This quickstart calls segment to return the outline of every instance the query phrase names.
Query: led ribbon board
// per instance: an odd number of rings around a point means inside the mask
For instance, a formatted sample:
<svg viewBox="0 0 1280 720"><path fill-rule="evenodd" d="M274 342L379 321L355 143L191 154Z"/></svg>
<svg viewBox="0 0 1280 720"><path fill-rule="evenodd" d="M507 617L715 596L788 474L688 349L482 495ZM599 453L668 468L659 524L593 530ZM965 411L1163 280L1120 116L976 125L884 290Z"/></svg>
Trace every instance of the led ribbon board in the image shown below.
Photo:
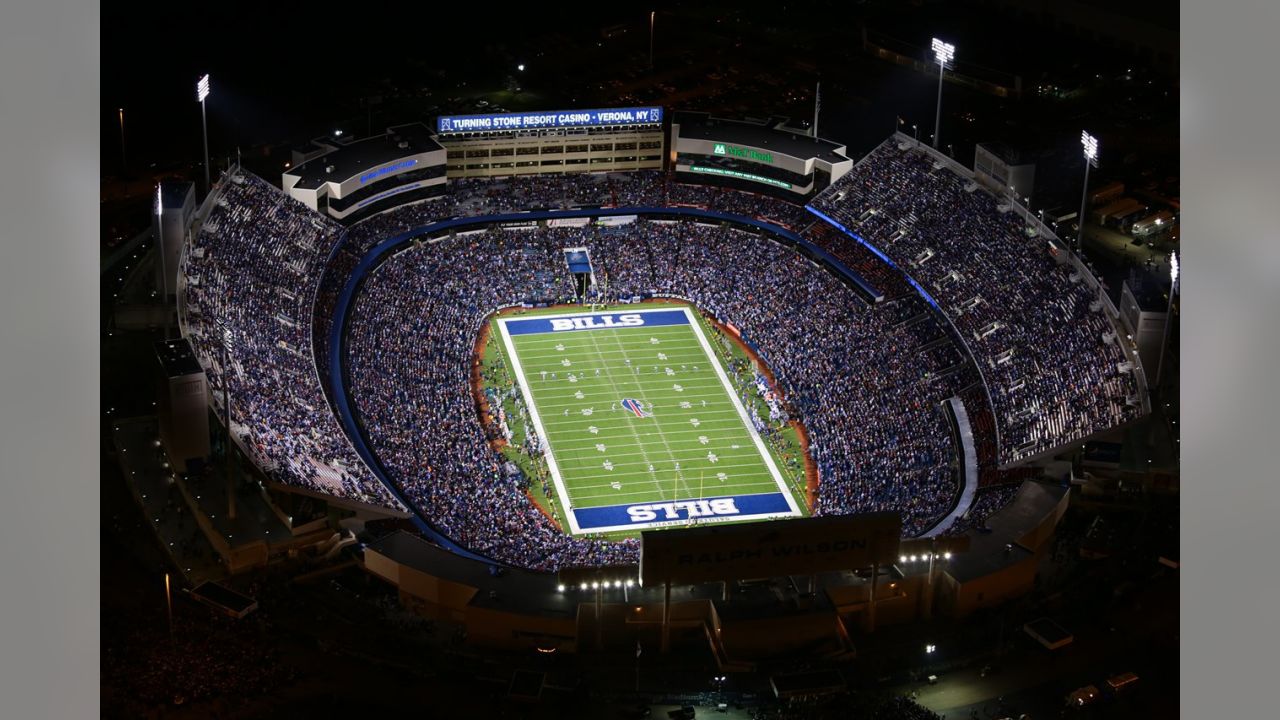
<svg viewBox="0 0 1280 720"><path fill-rule="evenodd" d="M652 124L662 122L662 107L627 108L548 111L538 112L450 116L442 116L437 119L437 131L442 134L469 132L488 132L510 130L544 129L568 127L584 127Z"/></svg>

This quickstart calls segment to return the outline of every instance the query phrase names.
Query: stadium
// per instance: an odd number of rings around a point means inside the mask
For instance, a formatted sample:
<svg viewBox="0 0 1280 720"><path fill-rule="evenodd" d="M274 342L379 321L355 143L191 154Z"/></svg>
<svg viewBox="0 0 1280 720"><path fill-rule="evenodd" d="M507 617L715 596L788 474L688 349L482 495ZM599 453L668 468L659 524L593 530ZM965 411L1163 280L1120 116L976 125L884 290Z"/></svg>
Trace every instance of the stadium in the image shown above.
<svg viewBox="0 0 1280 720"><path fill-rule="evenodd" d="M798 575L831 600L823 621L784 616L799 643L817 637L848 644L844 624L904 621L942 612L958 617L1026 592L1066 501L1055 456L1151 412L1136 343L1118 326L1118 311L1077 253L998 185L899 131L858 158L837 142L805 134L779 118L749 122L648 107L442 117L347 143L313 147L275 183L232 164L163 250L176 262L180 340L168 345L195 360L187 372L204 375L210 410L276 493L317 500L361 520L400 519L404 528L364 547L365 569L398 587L403 602L424 615L463 621L475 642L549 650L626 644L651 630L630 616L654 602L664 650L685 601L684 624L705 628L722 666L768 652L770 626L733 626L729 582L751 604L751 578ZM717 548L736 539L828 549L835 527L864 551L812 562L791 558L741 569ZM712 558L711 568L658 567L673 549ZM162 431L171 459L184 462L175 434ZM688 598L672 600L672 585L687 584Z"/></svg>

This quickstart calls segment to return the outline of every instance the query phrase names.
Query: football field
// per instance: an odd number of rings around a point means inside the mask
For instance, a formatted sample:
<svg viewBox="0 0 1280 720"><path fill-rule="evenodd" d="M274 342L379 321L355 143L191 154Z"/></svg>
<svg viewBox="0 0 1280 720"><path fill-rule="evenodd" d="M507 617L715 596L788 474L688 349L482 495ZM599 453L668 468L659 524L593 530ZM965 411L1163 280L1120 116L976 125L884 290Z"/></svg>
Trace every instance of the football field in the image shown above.
<svg viewBox="0 0 1280 720"><path fill-rule="evenodd" d="M499 318L497 322L504 349L514 371L535 430L542 439L557 498L572 533L630 531L670 525L800 516L798 503L719 362L696 316L688 307L666 307Z"/></svg>

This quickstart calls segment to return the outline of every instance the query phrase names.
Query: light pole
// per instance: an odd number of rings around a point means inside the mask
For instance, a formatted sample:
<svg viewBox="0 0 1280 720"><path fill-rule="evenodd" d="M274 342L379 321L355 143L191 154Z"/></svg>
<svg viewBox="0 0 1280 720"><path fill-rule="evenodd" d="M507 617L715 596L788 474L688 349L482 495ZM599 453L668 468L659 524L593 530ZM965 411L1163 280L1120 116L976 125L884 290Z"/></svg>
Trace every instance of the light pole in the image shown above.
<svg viewBox="0 0 1280 720"><path fill-rule="evenodd" d="M912 126L915 139L915 143L917 147L919 146L918 129L918 124L913 124Z"/></svg>
<svg viewBox="0 0 1280 720"><path fill-rule="evenodd" d="M932 48L939 66L939 80L935 126L934 141L935 150L940 148L940 125L942 88L946 65L954 58L955 46L951 44L944 42L937 38L932 38Z"/></svg>
<svg viewBox="0 0 1280 720"><path fill-rule="evenodd" d="M814 116L812 134L816 141L818 137L818 130L819 114L821 105L820 84L818 80L815 91L815 95Z"/></svg>
<svg viewBox="0 0 1280 720"><path fill-rule="evenodd" d="M124 119L123 108L118 108L121 142L122 164L122 173L127 170L127 158L125 142Z"/></svg>
<svg viewBox="0 0 1280 720"><path fill-rule="evenodd" d="M164 231L163 220L163 200L161 184L157 184L156 199L156 229L155 240L157 255L159 260L161 276L161 307L166 308L168 299L167 290L167 283L168 279L165 254L166 250L163 240ZM165 339L169 339L169 324L167 312L164 319Z"/></svg>
<svg viewBox="0 0 1280 720"><path fill-rule="evenodd" d="M1078 218L1077 249L1077 254L1082 254L1083 239L1085 228L1085 216L1087 204L1087 191L1090 166L1097 167L1098 151L1099 147L1098 140L1082 130L1081 139L1085 160L1085 170L1080 211Z"/></svg>
<svg viewBox="0 0 1280 720"><path fill-rule="evenodd" d="M166 572L165 575L165 588L167 611L169 636L171 641L173 640L173 619L171 593L170 574Z"/></svg>
<svg viewBox="0 0 1280 720"><path fill-rule="evenodd" d="M652 72L653 66L654 29L655 23L656 11L651 11L650 16L650 32L649 55L649 68Z"/></svg>
<svg viewBox="0 0 1280 720"><path fill-rule="evenodd" d="M211 186L210 181L209 158L207 136L206 99L210 93L210 79L208 74L204 74L197 82L197 99L201 106L202 116L203 141L204 157L204 170L206 194L210 191Z"/></svg>
<svg viewBox="0 0 1280 720"><path fill-rule="evenodd" d="M1156 380L1156 389L1159 390L1172 320L1172 308L1174 296L1178 289L1179 271L1179 265L1176 252L1170 255L1170 268L1171 284L1165 322L1161 351Z"/></svg>

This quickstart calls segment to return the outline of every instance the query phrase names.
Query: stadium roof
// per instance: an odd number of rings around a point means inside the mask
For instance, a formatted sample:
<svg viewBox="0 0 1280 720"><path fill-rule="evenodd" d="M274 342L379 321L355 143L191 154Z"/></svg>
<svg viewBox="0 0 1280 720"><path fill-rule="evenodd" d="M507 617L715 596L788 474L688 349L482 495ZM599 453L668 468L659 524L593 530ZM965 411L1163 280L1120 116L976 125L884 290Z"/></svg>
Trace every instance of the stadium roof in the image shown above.
<svg viewBox="0 0 1280 720"><path fill-rule="evenodd" d="M673 114L672 124L678 124L680 137L710 141L719 141L772 150L801 159L817 158L830 162L839 162L849 160L843 153L845 146L822 138L817 139L782 128L788 118L773 116L761 122L716 118L705 112L680 111Z"/></svg>
<svg viewBox="0 0 1280 720"><path fill-rule="evenodd" d="M404 157L443 149L428 126L421 122L390 127L385 134L362 139L338 147L334 150L297 166L286 173L300 178L295 187L303 189L314 189L326 182L341 182L368 168L373 168ZM325 172L328 167L334 168L331 172Z"/></svg>
<svg viewBox="0 0 1280 720"><path fill-rule="evenodd" d="M166 377L176 377L200 372L201 368L189 343L186 339L178 339L155 342L155 349Z"/></svg>
<svg viewBox="0 0 1280 720"><path fill-rule="evenodd" d="M1065 487L1046 482L1028 481L1022 484L1013 500L1001 510L988 518L986 525L991 529L991 533L971 532L971 544L968 551L957 555L947 563L947 573L960 582L966 582L989 574L1025 559L1034 552L1019 544L1019 540L1040 526L1051 513L1067 491Z"/></svg>
<svg viewBox="0 0 1280 720"><path fill-rule="evenodd" d="M552 575L505 567L500 576L487 572L484 565L441 548L411 533L399 531L370 543L368 548L400 564L426 574L470 587L476 590L468 606L498 608L542 615L567 617L573 615L581 598L556 592L556 581Z"/></svg>

